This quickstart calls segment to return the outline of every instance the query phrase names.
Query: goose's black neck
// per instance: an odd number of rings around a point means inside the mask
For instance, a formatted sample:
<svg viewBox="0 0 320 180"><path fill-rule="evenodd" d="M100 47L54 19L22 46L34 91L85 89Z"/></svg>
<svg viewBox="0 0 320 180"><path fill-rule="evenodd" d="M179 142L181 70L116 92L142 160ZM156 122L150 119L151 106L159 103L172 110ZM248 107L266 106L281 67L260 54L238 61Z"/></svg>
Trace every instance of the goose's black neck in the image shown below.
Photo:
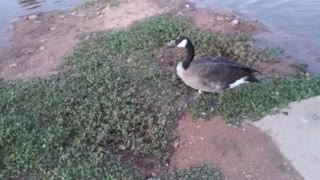
<svg viewBox="0 0 320 180"><path fill-rule="evenodd" d="M190 66L190 64L192 61L194 57L195 51L193 44L190 42L189 42L186 47L187 51L187 56L186 58L182 63L183 68L186 69Z"/></svg>

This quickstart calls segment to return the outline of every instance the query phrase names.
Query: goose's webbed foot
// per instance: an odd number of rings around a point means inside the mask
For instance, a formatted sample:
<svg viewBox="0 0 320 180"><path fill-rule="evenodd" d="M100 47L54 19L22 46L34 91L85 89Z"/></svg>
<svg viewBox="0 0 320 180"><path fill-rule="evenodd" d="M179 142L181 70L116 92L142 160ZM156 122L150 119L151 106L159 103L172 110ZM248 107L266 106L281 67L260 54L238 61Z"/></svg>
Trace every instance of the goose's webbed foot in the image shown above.
<svg viewBox="0 0 320 180"><path fill-rule="evenodd" d="M223 93L217 93L217 99L213 99L209 104L209 107L214 109L218 109L222 103L222 101Z"/></svg>
<svg viewBox="0 0 320 180"><path fill-rule="evenodd" d="M194 94L194 95L190 97L185 99L184 101L188 104L192 104L193 103L197 100L198 100L202 92L199 90L199 91Z"/></svg>

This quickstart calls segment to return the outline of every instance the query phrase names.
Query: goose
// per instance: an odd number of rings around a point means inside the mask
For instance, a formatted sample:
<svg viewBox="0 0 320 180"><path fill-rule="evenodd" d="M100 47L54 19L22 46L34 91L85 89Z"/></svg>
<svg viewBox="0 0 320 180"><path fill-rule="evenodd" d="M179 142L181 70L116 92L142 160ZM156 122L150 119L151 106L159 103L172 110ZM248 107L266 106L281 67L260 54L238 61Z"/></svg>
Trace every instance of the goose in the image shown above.
<svg viewBox="0 0 320 180"><path fill-rule="evenodd" d="M192 101L198 97L203 92L210 92L218 94L220 98L221 96L226 89L230 89L235 88L243 84L251 83L260 81L252 74L257 73L262 73L258 71L245 65L239 63L233 60L222 57L202 57L194 61L195 50L192 42L189 37L185 36L179 36L175 39L166 44L170 48L186 48L187 52L187 57L176 66L176 70L177 74L182 81L188 86L196 90L199 92Z"/></svg>

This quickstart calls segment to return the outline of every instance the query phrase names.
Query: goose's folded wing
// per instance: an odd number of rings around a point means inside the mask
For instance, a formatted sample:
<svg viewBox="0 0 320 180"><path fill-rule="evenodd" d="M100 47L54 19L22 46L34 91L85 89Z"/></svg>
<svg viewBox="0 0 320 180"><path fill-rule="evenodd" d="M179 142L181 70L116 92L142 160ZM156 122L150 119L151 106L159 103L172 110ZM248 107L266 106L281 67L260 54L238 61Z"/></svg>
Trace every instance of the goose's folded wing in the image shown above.
<svg viewBox="0 0 320 180"><path fill-rule="evenodd" d="M207 61L209 62L196 63L192 66L190 66L189 71L189 73L195 75L193 76L198 76L199 79L205 84L215 83L220 85L224 87L225 88L236 81L244 77L251 77L252 75L251 69L246 66L238 66L233 64L229 64L224 62L218 62L218 63Z"/></svg>

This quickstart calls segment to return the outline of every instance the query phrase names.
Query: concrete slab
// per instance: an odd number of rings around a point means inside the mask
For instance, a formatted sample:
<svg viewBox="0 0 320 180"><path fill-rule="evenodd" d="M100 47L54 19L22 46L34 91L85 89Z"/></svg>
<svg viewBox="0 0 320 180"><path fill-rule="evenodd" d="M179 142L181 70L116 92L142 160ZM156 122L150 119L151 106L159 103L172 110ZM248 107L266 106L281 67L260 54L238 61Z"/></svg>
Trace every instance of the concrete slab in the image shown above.
<svg viewBox="0 0 320 180"><path fill-rule="evenodd" d="M301 175L307 180L320 180L320 96L317 97L312 98L299 102L295 102L290 104L288 109L285 109L281 112L288 112L286 113L281 113L273 115L268 115L259 121L252 123L257 127L269 135L279 147L280 151L287 159L291 160L292 164Z"/></svg>

